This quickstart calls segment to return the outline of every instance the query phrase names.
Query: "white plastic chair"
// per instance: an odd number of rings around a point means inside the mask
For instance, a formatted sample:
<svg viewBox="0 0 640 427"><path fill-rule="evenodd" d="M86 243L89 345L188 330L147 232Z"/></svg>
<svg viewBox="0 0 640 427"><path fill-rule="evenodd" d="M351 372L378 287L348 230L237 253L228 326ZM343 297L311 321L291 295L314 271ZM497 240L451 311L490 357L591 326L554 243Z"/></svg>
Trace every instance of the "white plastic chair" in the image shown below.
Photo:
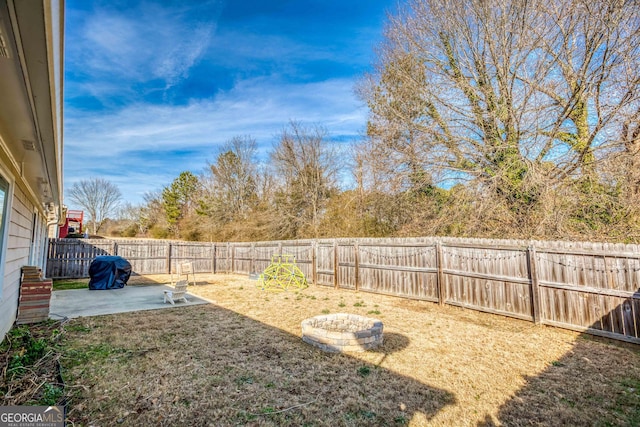
<svg viewBox="0 0 640 427"><path fill-rule="evenodd" d="M170 302L174 306L176 301L183 300L184 302L188 302L186 297L188 281L186 280L180 280L176 282L173 290L164 290L164 303Z"/></svg>

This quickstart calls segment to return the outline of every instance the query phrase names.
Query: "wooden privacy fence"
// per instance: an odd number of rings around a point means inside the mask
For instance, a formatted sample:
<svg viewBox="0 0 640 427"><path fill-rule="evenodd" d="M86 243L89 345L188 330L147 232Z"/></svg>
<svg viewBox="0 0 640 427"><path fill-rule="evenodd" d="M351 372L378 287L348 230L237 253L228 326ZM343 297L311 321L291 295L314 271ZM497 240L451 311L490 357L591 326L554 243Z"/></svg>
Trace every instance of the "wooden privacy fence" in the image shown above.
<svg viewBox="0 0 640 427"><path fill-rule="evenodd" d="M148 240L73 239L49 239L46 276L52 278L78 278L89 277L89 268L91 263L97 256L108 255L117 255L126 259L131 263L133 272L140 274L160 274L176 272L176 266L182 262L191 261L195 271L211 271L214 263L214 247L210 244L195 243L178 241Z"/></svg>
<svg viewBox="0 0 640 427"><path fill-rule="evenodd" d="M141 274L171 273L177 264L187 260L192 261L196 272L231 272L245 274L262 272L269 264L273 254L289 254L295 256L299 267L311 282L317 285L397 296L453 305L599 335L640 344L640 246L619 244L444 238L410 238L404 239L336 239L238 243L212 243L146 240L107 240L51 239L46 275L53 278L72 277L87 277L90 261L98 255L121 255L131 262L134 272Z"/></svg>

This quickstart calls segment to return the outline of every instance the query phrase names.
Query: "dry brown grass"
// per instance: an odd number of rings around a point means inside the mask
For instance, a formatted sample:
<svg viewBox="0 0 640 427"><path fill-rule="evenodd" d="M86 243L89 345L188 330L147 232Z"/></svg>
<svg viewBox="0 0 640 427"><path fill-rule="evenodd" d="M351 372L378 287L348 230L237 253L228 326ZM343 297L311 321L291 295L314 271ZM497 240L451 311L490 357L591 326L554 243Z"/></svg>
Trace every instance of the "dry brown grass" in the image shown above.
<svg viewBox="0 0 640 427"><path fill-rule="evenodd" d="M256 282L237 275L197 276L201 284L189 290L212 300L217 304L80 319L67 323L63 364L67 385L75 393L69 403L69 417L78 425L255 425L412 425L630 425L640 421L640 351L637 346L605 341L558 329L538 326L526 322L457 308L359 292L312 287L298 293L269 293L256 288ZM385 345L374 353L326 354L300 340L300 321L327 311L356 313L380 318L385 324ZM147 280L166 283L166 278L153 276Z"/></svg>

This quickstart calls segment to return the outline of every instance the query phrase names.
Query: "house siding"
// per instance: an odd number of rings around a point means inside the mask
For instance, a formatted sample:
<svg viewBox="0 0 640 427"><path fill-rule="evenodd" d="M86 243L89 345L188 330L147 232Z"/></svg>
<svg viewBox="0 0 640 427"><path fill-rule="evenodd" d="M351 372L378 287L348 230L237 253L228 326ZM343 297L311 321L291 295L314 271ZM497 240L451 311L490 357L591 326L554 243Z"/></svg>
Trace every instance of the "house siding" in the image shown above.
<svg viewBox="0 0 640 427"><path fill-rule="evenodd" d="M0 0L0 18L5 54L0 62L0 144L0 173L4 199L0 251L0 342L15 322L19 302L21 270L25 265L45 267L46 235L59 219L62 212L63 85L64 19L64 0L48 0L12 1Z"/></svg>
<svg viewBox="0 0 640 427"><path fill-rule="evenodd" d="M15 321L17 312L21 274L21 268L26 265L30 265L30 256L32 252L32 237L34 204L20 187L12 185L11 207L8 217L8 231L4 270L0 301L0 337L4 337ZM41 257L33 258L36 265L43 269L43 261ZM33 243L37 246L41 246L42 242L37 240ZM37 215L38 222L42 222L41 215Z"/></svg>

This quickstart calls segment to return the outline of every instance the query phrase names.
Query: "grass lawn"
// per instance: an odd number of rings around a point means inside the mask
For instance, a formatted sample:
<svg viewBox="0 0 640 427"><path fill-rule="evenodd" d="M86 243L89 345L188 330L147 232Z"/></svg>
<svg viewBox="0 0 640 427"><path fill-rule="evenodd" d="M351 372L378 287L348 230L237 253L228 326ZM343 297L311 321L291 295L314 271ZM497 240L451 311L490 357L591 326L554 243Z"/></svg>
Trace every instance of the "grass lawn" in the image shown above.
<svg viewBox="0 0 640 427"><path fill-rule="evenodd" d="M190 292L215 300L216 304L77 319L66 323L59 342L60 360L68 398L68 417L77 425L199 425L390 426L407 425L488 426L497 425L640 425L640 346L606 340L508 318L424 302L313 286L300 292L271 293L256 288L256 282L237 275L199 275ZM384 321L385 343L380 350L363 353L327 354L301 341L300 321L318 314L345 312L372 316ZM148 282L167 282L163 277L147 277Z"/></svg>
<svg viewBox="0 0 640 427"><path fill-rule="evenodd" d="M90 278L80 278L78 279L54 279L52 284L53 290L87 289L89 284ZM170 275L151 275L145 276L134 274L129 279L127 283L129 285L153 285L161 283L170 283L172 278Z"/></svg>
<svg viewBox="0 0 640 427"><path fill-rule="evenodd" d="M88 287L89 279L57 279L53 281L52 286L54 291L59 290L81 289L85 289Z"/></svg>

